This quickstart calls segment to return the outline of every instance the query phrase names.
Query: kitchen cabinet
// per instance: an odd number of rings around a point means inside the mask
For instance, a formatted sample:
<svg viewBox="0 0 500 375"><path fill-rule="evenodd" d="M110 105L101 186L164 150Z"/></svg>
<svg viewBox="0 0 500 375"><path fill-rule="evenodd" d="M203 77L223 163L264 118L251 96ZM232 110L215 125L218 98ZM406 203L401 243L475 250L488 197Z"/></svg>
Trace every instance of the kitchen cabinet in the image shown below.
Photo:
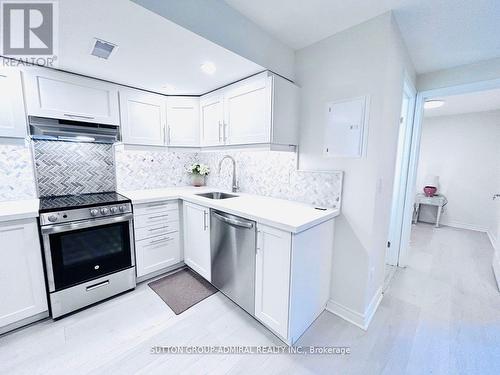
<svg viewBox="0 0 500 375"><path fill-rule="evenodd" d="M136 266L137 277L141 280L154 276L160 271L164 270L181 262L182 258L179 230L179 204L177 200L163 201L142 204L134 206L134 224L135 244Z"/></svg>
<svg viewBox="0 0 500 375"><path fill-rule="evenodd" d="M19 325L30 323L36 317L41 318L48 315L48 309L43 268L37 223L35 218L10 221L0 223L0 255L1 259L0 266L0 293L2 300L0 307L0 333L15 328Z"/></svg>
<svg viewBox="0 0 500 375"><path fill-rule="evenodd" d="M183 220L184 242L184 262L195 271L209 281L211 281L211 263L210 240L210 212L208 208L188 202L183 202Z"/></svg>
<svg viewBox="0 0 500 375"><path fill-rule="evenodd" d="M116 85L99 80L48 69L34 69L23 72L24 78L26 103L28 115L35 116L105 124L119 125L118 89Z"/></svg>
<svg viewBox="0 0 500 375"><path fill-rule="evenodd" d="M200 105L200 100L196 97L167 97L167 142L169 146L191 147L200 145L200 117L199 113Z"/></svg>
<svg viewBox="0 0 500 375"><path fill-rule="evenodd" d="M165 97L161 95L149 93L143 91L131 89L120 90L120 111L122 138L123 143L128 144L158 146L165 146L166 116Z"/></svg>
<svg viewBox="0 0 500 375"><path fill-rule="evenodd" d="M23 99L22 83L20 70L4 68L0 70L0 137L24 138L27 134L27 125Z"/></svg>
<svg viewBox="0 0 500 375"><path fill-rule="evenodd" d="M229 86L225 92L224 97L224 124L226 128L225 137L226 144L238 144L269 143L271 134L272 94L272 85L273 77L266 74L260 74L242 82Z"/></svg>
<svg viewBox="0 0 500 375"><path fill-rule="evenodd" d="M312 323L324 310L330 297L330 284L334 226L332 219L298 233L292 233L258 223L257 228L257 240L255 286L255 317L284 341L290 345L294 344L297 340Z"/></svg>
<svg viewBox="0 0 500 375"><path fill-rule="evenodd" d="M288 331L289 284L290 276L291 233L263 225L259 224L257 234L256 269L255 284L255 314L258 319L282 337L287 337Z"/></svg>
<svg viewBox="0 0 500 375"><path fill-rule="evenodd" d="M298 145L298 87L288 80L269 72L263 72L201 97L200 103L201 129L201 146L239 145L250 145L254 144L286 147Z"/></svg>
<svg viewBox="0 0 500 375"><path fill-rule="evenodd" d="M223 100L222 91L219 90L200 98L200 120L201 142L201 146L219 146L224 144L224 135L223 112Z"/></svg>

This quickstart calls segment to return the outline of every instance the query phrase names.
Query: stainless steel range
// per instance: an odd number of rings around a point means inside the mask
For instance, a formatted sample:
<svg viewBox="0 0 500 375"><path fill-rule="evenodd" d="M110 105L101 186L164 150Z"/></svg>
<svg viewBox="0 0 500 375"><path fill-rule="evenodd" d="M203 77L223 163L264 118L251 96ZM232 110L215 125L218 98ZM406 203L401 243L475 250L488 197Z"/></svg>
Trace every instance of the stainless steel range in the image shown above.
<svg viewBox="0 0 500 375"><path fill-rule="evenodd" d="M114 192L104 193L49 197L41 198L39 223L42 237L52 318L56 318L136 287L132 205L129 199Z"/></svg>

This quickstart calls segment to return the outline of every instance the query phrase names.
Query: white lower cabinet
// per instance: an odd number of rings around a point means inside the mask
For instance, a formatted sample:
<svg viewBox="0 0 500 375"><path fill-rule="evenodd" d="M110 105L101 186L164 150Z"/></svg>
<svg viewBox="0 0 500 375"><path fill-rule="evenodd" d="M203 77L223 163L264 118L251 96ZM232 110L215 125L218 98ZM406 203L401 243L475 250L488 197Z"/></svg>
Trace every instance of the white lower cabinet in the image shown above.
<svg viewBox="0 0 500 375"><path fill-rule="evenodd" d="M2 301L0 305L0 333L8 326L23 321L47 311L48 309L44 275L37 223L35 218L0 223L0 264L0 293Z"/></svg>
<svg viewBox="0 0 500 375"><path fill-rule="evenodd" d="M285 338L288 336L288 321L290 266L291 244L291 233L263 225L258 224L256 262L255 299L255 315L259 320L281 336Z"/></svg>
<svg viewBox="0 0 500 375"><path fill-rule="evenodd" d="M293 345L324 309L329 298L331 269L331 259L333 247L333 219L298 233L292 233L257 223L257 242L255 292L255 315L260 321L289 345Z"/></svg>
<svg viewBox="0 0 500 375"><path fill-rule="evenodd" d="M158 272L181 262L181 248L179 230L179 221L178 200L141 204L134 207L135 254L136 256L136 269L137 277L144 279L149 275L153 276Z"/></svg>
<svg viewBox="0 0 500 375"><path fill-rule="evenodd" d="M187 202L183 202L183 209L184 247L184 262L195 271L209 281L211 281L211 264L210 241L210 212L208 208Z"/></svg>

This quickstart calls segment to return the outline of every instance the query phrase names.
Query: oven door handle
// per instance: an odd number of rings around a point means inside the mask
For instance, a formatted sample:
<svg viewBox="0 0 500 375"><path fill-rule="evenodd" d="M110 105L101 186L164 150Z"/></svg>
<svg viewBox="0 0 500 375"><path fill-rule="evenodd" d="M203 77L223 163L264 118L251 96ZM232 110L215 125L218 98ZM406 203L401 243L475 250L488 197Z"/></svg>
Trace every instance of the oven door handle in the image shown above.
<svg viewBox="0 0 500 375"><path fill-rule="evenodd" d="M43 235L57 233L65 232L75 230L92 227L96 227L102 225L131 221L133 217L133 213L129 213L118 216L110 217L95 219L86 220L73 223L63 224L55 224L47 226L42 226L41 231Z"/></svg>

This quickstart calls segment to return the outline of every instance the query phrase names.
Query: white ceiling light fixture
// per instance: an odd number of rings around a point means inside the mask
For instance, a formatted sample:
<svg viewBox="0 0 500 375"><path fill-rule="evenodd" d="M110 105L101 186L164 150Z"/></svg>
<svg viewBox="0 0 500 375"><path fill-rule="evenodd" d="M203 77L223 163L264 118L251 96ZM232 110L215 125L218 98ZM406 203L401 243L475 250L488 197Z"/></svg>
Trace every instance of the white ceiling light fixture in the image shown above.
<svg viewBox="0 0 500 375"><path fill-rule="evenodd" d="M214 63L212 62L203 62L205 63L201 64L201 69L204 73L212 75L213 74L216 72L216 67Z"/></svg>
<svg viewBox="0 0 500 375"><path fill-rule="evenodd" d="M429 100L424 103L424 108L427 109L432 109L441 107L446 103L442 100Z"/></svg>
<svg viewBox="0 0 500 375"><path fill-rule="evenodd" d="M107 60L110 56L113 51L117 49L117 45L97 38L94 38L94 42L93 47L91 53L91 55Z"/></svg>

